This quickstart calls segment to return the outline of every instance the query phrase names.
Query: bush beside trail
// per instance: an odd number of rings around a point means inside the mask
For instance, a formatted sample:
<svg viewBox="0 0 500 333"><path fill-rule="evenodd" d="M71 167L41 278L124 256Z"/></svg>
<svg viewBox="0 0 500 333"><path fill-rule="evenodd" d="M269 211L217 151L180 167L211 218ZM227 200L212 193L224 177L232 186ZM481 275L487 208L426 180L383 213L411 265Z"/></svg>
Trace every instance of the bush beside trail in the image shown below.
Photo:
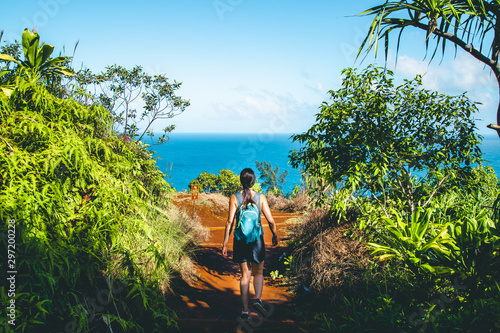
<svg viewBox="0 0 500 333"><path fill-rule="evenodd" d="M301 212L305 211L309 204L310 198L307 194L299 194L293 198L289 198L269 192L266 196L270 207L272 209L289 212Z"/></svg>
<svg viewBox="0 0 500 333"><path fill-rule="evenodd" d="M168 297L172 279L189 276L190 259L189 251L204 234L203 228L170 205L167 196L173 191L157 168L150 152L141 143L123 140L112 132L109 112L98 106L84 106L71 99L61 99L54 96L44 86L19 77L9 98L0 93L0 175L0 214L1 218L0 233L7 234L8 221L15 221L16 233L16 329L33 332L74 330L91 331L159 331L162 327L175 326L175 312L165 306L164 298ZM3 286L0 290L0 305L5 309L9 304L8 292ZM7 261L1 260L0 269L5 275ZM7 318L2 316L0 324L8 329ZM2 247L7 248L7 238L1 238Z"/></svg>
<svg viewBox="0 0 500 333"><path fill-rule="evenodd" d="M289 277L297 279L298 289L312 299L327 299L326 306L317 307L311 302L300 308L323 323L325 329L332 331L437 332L496 332L500 326L500 288L497 280L500 275L500 185L493 169L484 167L480 146L481 138L477 131L473 114L478 111L476 104L465 95L451 96L425 89L420 75L397 86L391 72L384 68L369 66L365 70L344 69L341 89L329 91L330 98L322 103L314 125L304 133L291 137L303 146L290 153L292 166L303 168L305 184L316 205L329 213L315 215L309 211L292 239L284 261ZM344 225L343 219L350 221L351 212L357 212L351 226Z"/></svg>
<svg viewBox="0 0 500 333"><path fill-rule="evenodd" d="M359 230L359 223L362 217L357 209L348 210L348 219L339 218L339 211L319 208L308 212L296 220L281 261L280 272L286 276L285 283L294 286L296 310L294 314L298 320L311 321L321 323L325 331L339 331L358 332L368 330L392 332L409 331L432 332L447 332L452 330L460 332L480 331L485 332L496 332L500 324L498 313L500 306L500 290L496 285L489 286L486 279L474 286L457 275L435 277L424 274L412 274L402 260L380 261L371 254L372 249L367 243L377 238L373 231ZM494 258L490 259L491 268L487 268L492 275L489 279L496 279L495 253L490 253Z"/></svg>
<svg viewBox="0 0 500 333"><path fill-rule="evenodd" d="M347 218L342 218L333 211L320 208L316 208L309 211L299 218L291 229L287 252L290 253L289 267L291 275L296 282L299 290L305 290L312 295L320 297L326 297L331 307L335 307L354 286L366 283L365 277L371 263L369 252L366 248L366 241L359 237L352 237L359 231L353 231L358 213L356 210L349 210Z"/></svg>

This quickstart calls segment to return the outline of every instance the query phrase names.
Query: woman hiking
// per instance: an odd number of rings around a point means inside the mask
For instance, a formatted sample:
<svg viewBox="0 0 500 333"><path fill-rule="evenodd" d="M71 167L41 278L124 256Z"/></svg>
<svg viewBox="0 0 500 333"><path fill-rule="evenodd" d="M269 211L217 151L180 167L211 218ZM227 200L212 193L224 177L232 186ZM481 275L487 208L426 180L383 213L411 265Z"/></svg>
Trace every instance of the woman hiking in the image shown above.
<svg viewBox="0 0 500 333"><path fill-rule="evenodd" d="M223 256L227 258L227 245L231 231L234 229L233 254L233 261L239 264L241 274L240 285L240 290L242 305L243 308L239 320L249 320L249 314L248 305L250 280L252 275L254 276L253 282L255 294L255 299L252 303L254 309L262 313L266 311L263 306L261 298L263 286L263 271L265 255L265 247L262 224L261 223L261 211L267 219L272 235L272 245L277 246L278 240L275 222L273 218L266 198L263 194L256 192L251 189L255 182L255 175L252 169L246 168L240 172L240 180L243 190L232 195L230 199L230 204L228 218L226 223L222 251Z"/></svg>

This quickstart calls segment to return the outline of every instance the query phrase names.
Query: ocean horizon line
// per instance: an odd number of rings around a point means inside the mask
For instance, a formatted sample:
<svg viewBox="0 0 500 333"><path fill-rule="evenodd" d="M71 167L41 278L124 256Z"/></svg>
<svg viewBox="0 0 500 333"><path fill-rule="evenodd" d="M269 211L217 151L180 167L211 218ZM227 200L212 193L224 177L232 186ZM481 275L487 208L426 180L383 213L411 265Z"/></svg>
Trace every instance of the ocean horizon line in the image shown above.
<svg viewBox="0 0 500 333"><path fill-rule="evenodd" d="M187 132L173 131L167 135L185 134L189 134L218 135L291 135L302 134L302 132L296 132L298 133L292 132ZM480 132L479 135L486 139L498 138L498 135L495 133L484 133ZM165 134L162 132L154 132L155 135L160 135Z"/></svg>
<svg viewBox="0 0 500 333"><path fill-rule="evenodd" d="M289 133L281 132L277 133L263 132L179 132L176 131L169 133L169 135L182 134L194 134L215 135L294 135L299 133ZM159 135L163 134L163 132L155 132L155 135Z"/></svg>

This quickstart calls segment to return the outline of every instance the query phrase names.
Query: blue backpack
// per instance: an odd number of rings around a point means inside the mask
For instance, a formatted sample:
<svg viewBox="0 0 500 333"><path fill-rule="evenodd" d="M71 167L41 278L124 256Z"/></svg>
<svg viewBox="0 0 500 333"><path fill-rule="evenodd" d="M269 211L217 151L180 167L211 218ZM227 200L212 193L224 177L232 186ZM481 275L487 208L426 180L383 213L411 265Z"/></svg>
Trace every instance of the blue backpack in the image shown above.
<svg viewBox="0 0 500 333"><path fill-rule="evenodd" d="M251 243L257 241L263 233L261 224L260 201L260 193L256 193L253 198L253 200L256 204L252 203L248 203L247 208L243 210L242 200L243 202L243 197L241 193L236 193L236 197L238 204L238 209L236 215L237 223L234 230L234 235L235 239L240 241L242 240L247 243Z"/></svg>

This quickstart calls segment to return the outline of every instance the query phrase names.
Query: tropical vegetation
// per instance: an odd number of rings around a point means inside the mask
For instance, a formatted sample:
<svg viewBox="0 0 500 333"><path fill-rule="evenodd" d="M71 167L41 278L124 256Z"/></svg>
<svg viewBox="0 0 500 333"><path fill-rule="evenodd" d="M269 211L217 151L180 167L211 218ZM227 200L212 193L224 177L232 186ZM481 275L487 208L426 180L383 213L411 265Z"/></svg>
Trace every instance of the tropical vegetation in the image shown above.
<svg viewBox="0 0 500 333"><path fill-rule="evenodd" d="M192 180L189 184L190 188L194 184L199 184L199 191L203 191L209 193L214 192L218 192L228 197L242 189L240 181L239 176L232 171L227 169L223 169L219 171L218 175L216 175L207 171L200 173L198 177ZM260 192L261 188L260 184L257 181L252 188L254 190Z"/></svg>
<svg viewBox="0 0 500 333"><path fill-rule="evenodd" d="M2 247L12 249L9 257L13 266L7 269L7 260L1 260L0 267L2 278L8 271L17 270L14 297L3 284L0 288L0 303L3 310L15 302L15 325L6 324L12 318L1 316L0 323L2 330L28 332L125 331L152 332L175 326L176 313L166 305L172 281L190 274L189 252L196 244L202 228L170 204L168 197L173 190L157 167L148 146L138 141L127 140L113 129L114 115L96 101L79 103L64 85L65 77L74 73L65 66L66 57L50 58L54 46L39 43L39 34L25 30L22 41L24 60L2 53L5 71L0 79L2 90L0 94L0 233L4 235L15 226L15 247L8 247L12 238L1 237Z"/></svg>
<svg viewBox="0 0 500 333"><path fill-rule="evenodd" d="M288 170L284 172L280 173L278 164L273 170L272 163L265 161L262 162L256 161L256 166L259 172L259 177L262 181L262 185L263 190L267 193L272 193L279 196L284 196L283 186L285 185L288 174Z"/></svg>
<svg viewBox="0 0 500 333"><path fill-rule="evenodd" d="M302 148L291 152L292 165L303 167L310 196L315 200L317 209L310 209L296 225L282 262L282 270L295 285L298 303L303 304L297 314L304 320L314 317L323 324L325 331L411 331L428 332L469 331L496 332L500 324L500 291L498 279L500 275L499 182L492 169L483 167L473 116L475 105L465 95L448 96L422 88L420 77L395 86L391 71L369 66L366 70L345 69L342 88L329 92L331 100L323 102L314 125L306 132L292 137L302 143Z"/></svg>
<svg viewBox="0 0 500 333"><path fill-rule="evenodd" d="M500 184L493 170L484 166L474 116L478 106L465 95L450 96L423 88L421 75L396 85L392 71L370 65L364 70L344 69L341 88L329 91L329 99L321 104L311 129L292 137L302 147L289 153L292 165L303 169L303 188L296 187L285 201L283 187L287 174L268 162L255 162L262 182L254 185L256 191L265 191L272 208L302 212L295 221L277 271L271 274L276 281L285 276L287 285L295 287L295 319L320 323L325 331L497 332L500 325ZM5 286L0 286L0 305L5 309L15 303L16 330L27 332L60 331L121 331L154 332L176 327L176 310L167 306L174 280L190 277L190 254L207 231L186 214L174 208L168 197L175 191L156 166L150 146L142 142L155 120L173 117L187 108L190 102L176 95L181 83L169 83L165 75L150 76L139 67L128 69L115 65L96 75L87 70L72 71L70 57L52 57L54 46L41 43L37 33L25 29L22 42L2 47L0 67L0 234L6 235L15 228L14 238L0 237L5 249L15 238L15 251L9 253L10 269L5 260L0 263L1 275L14 268L17 272L15 297ZM390 1L364 12L376 17L360 50L377 48L378 39L385 39L387 48L392 31L412 26L426 30L428 44L431 36L437 36L434 53L450 41L489 65L498 77L498 39L488 37L495 29L500 9L495 1ZM238 176L232 170L220 170L217 175L205 171L189 183L206 192L220 192L227 197L241 188ZM0 317L0 327L12 332L8 317ZM174 126L170 124L156 143L165 142ZM491 53L481 44L492 39ZM142 112L136 111L137 101L142 99ZM473 47L475 39L481 41L479 48Z"/></svg>
<svg viewBox="0 0 500 333"><path fill-rule="evenodd" d="M460 48L480 61L486 66L491 69L500 87L500 64L498 60L500 49L499 29L500 19L500 5L499 1L471 0L452 0L448 1L434 0L418 0L410 1L406 0L392 1L387 0L382 4L368 9L360 14L374 17L366 37L360 47L358 57L364 49L369 53L373 48L376 56L379 40L384 40L386 61L388 55L390 37L397 33L397 51L399 47L403 31L408 27L416 28L425 32L425 48L429 50L430 42L433 38L435 42L430 59L432 60L440 48L444 54L447 45L453 45L455 49ZM500 135L500 101L497 113L496 124L487 125Z"/></svg>
<svg viewBox="0 0 500 333"><path fill-rule="evenodd" d="M316 115L316 123L305 133L292 136L292 140L302 143L302 148L291 153L291 166L302 166L308 175L315 178L325 187L321 192L323 196L340 187L362 196L368 196L378 202L386 214L390 204L404 211L413 212L416 206L428 206L433 196L444 187L455 185L471 170L471 165L481 162L481 153L478 146L480 138L477 134L472 116L477 110L477 106L464 95L452 97L423 89L420 75L396 87L391 70L370 66L360 73L350 68L342 72L344 76L341 89L330 91L330 101L322 104L320 113Z"/></svg>
<svg viewBox="0 0 500 333"><path fill-rule="evenodd" d="M73 76L73 70L65 65L69 62L69 57L61 56L54 58L50 58L54 50L54 46L48 44L40 43L40 37L36 31L32 31L25 29L22 35L22 47L24 59L19 58L20 53L17 49L19 45L15 44L5 48L11 52L0 54L0 60L7 62L12 62L18 65L11 69L7 64L7 68L0 73L0 79L3 75L3 83L1 88L5 95L9 96L12 91L9 87L13 87L15 78L22 77L29 80L33 80L45 85L52 93L59 87L64 76Z"/></svg>

